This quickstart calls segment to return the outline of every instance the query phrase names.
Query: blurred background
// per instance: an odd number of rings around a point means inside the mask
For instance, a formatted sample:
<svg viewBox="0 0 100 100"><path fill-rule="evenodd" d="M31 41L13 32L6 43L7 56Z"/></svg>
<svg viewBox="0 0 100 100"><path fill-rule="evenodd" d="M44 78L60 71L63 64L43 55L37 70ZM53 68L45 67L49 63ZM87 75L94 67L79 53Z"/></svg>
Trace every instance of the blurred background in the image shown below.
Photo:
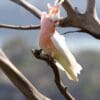
<svg viewBox="0 0 100 100"><path fill-rule="evenodd" d="M65 100L62 95L61 95L54 82L54 78L53 73L50 67L44 62L36 59L36 58L32 56L31 50L32 48L37 49L39 49L39 44L38 46L39 40L39 34L40 30L22 31L6 29L0 29L0 46L4 51L10 59L16 66L19 70L21 70L24 74L34 85L40 92L54 100ZM97 40L89 35L82 33L71 33L66 35L65 34L66 40L66 44L74 55L79 63L82 65L83 69L81 73L81 75L79 75L79 82L75 82L69 81L65 74L61 72L60 71L62 80L67 87L68 85L68 89L71 93L76 99L77 100L100 100L100 40ZM34 24L40 24L39 20L21 7L13 3L9 0L0 0L0 24L4 23L7 24L21 25ZM5 75L2 71L1 69L0 72L0 100L26 100L26 98L20 92L11 82ZM52 5L54 0L42 0L42 4L41 5L40 0L28 0L28 1L36 6L43 11L47 11L47 2L50 2ZM86 7L86 0L72 0L72 2L76 8L77 7L82 12L84 12ZM69 30L74 30L74 28L59 28L57 29L61 34ZM100 16L100 0L96 0L96 3L98 16ZM65 16L64 10L62 8L61 12L62 16Z"/></svg>

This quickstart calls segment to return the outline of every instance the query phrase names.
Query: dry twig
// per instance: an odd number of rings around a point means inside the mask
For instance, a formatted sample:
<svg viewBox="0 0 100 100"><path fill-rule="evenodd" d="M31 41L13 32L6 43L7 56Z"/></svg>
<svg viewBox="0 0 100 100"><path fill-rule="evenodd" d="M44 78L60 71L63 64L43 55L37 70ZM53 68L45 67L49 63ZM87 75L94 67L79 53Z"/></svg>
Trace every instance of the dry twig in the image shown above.
<svg viewBox="0 0 100 100"><path fill-rule="evenodd" d="M62 27L74 27L79 28L83 30L88 34L89 34L98 39L100 39L100 21L97 15L96 10L96 6L95 8L96 4L96 0L87 0L87 8L84 14L80 14L82 13L78 11L75 10L77 9L73 9L73 5L72 5L70 0L65 0L62 6L63 6L65 10L68 15L67 17L61 19L60 22L59 26Z"/></svg>
<svg viewBox="0 0 100 100"><path fill-rule="evenodd" d="M60 78L59 70L58 69L56 65L55 64L54 59L50 56L46 54L44 54L43 55L42 50L34 50L33 48L32 53L36 58L37 58L46 62L52 69L54 73L55 78L55 82L57 87L60 91L63 96L64 96L66 100L75 100L73 96L69 93L67 89L62 82Z"/></svg>
<svg viewBox="0 0 100 100"><path fill-rule="evenodd" d="M0 23L0 28L15 29L20 30L31 30L40 29L40 25L29 25L23 26L13 25L1 24Z"/></svg>

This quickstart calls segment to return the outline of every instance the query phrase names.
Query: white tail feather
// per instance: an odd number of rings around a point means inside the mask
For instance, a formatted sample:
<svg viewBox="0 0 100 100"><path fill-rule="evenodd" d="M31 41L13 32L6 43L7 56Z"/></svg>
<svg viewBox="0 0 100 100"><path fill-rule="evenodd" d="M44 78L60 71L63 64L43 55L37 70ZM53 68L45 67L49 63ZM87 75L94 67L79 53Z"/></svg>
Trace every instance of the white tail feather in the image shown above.
<svg viewBox="0 0 100 100"><path fill-rule="evenodd" d="M77 80L78 73L79 75L81 70L82 70L82 68L77 62L75 58L72 54L67 47L64 36L61 35L56 31L52 37L51 38L52 41L56 48L60 53L61 54L60 57L62 56L63 58L59 60L65 60L67 61L63 63L67 63L62 65L65 65L63 66L67 75L69 78L70 79Z"/></svg>

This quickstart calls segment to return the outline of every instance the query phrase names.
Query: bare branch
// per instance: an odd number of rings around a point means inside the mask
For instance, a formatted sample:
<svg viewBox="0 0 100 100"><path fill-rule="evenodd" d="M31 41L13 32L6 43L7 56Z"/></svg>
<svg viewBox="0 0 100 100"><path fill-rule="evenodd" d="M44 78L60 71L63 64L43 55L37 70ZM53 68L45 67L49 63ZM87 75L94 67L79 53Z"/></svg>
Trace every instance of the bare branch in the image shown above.
<svg viewBox="0 0 100 100"><path fill-rule="evenodd" d="M70 16L64 18L60 20L59 26L62 27L74 27L79 28L88 34L89 34L97 39L100 39L100 20L97 15L96 12L95 4L95 0L88 0L87 9L85 13L83 14L82 15L79 11L78 13L77 11L72 9L72 11L68 11L70 12L67 14L71 14L70 13L74 15ZM68 9L65 10L67 11L67 10L73 6L69 3L70 6L68 7L65 5L67 4L64 4L66 9L66 6ZM67 3L67 0L66 1Z"/></svg>
<svg viewBox="0 0 100 100"><path fill-rule="evenodd" d="M24 26L12 25L4 24L0 24L0 28L12 29L21 30L27 30L40 29L40 25L28 25Z"/></svg>
<svg viewBox="0 0 100 100"><path fill-rule="evenodd" d="M62 5L66 12L69 17L70 15L70 17L74 15L75 12L74 11L73 4L72 6L71 0L64 0L64 1Z"/></svg>
<svg viewBox="0 0 100 100"><path fill-rule="evenodd" d="M26 1L28 0L10 0L13 2L19 5L24 8L28 11L34 15L38 18L40 19L41 15L42 12L37 8L28 2Z"/></svg>
<svg viewBox="0 0 100 100"><path fill-rule="evenodd" d="M37 58L45 61L52 69L54 73L55 78L55 82L62 95L67 99L65 100L76 100L74 98L68 91L62 82L60 78L59 70L58 69L56 65L55 64L54 59L50 56L42 53L42 49L40 50L32 50L32 54Z"/></svg>
<svg viewBox="0 0 100 100"><path fill-rule="evenodd" d="M50 99L43 95L39 92L37 90L30 82L16 67L12 64L1 49L0 50L0 67L10 80L15 84L17 88L19 88L20 91L26 96L28 100L50 100Z"/></svg>
<svg viewBox="0 0 100 100"><path fill-rule="evenodd" d="M87 0L87 6L86 13L89 15L94 15L96 11L96 0Z"/></svg>

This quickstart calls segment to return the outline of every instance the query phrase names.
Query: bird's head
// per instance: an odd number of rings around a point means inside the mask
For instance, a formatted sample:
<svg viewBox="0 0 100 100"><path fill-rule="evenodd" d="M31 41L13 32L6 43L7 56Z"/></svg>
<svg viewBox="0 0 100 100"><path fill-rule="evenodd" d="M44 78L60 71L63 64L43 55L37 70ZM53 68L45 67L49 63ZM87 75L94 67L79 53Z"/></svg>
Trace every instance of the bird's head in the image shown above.
<svg viewBox="0 0 100 100"><path fill-rule="evenodd" d="M54 6L52 7L49 3L48 5L49 13L48 14L45 12L42 13L41 20L41 27L42 31L47 31L51 33L53 33L55 30L55 25L56 27L59 23L60 15L60 7L62 3L64 0L56 0Z"/></svg>
<svg viewBox="0 0 100 100"><path fill-rule="evenodd" d="M49 12L49 16L53 24L54 23L56 27L59 23L60 15L60 8L61 4L65 1L63 0L56 0L54 6L52 7L49 3L48 6Z"/></svg>

